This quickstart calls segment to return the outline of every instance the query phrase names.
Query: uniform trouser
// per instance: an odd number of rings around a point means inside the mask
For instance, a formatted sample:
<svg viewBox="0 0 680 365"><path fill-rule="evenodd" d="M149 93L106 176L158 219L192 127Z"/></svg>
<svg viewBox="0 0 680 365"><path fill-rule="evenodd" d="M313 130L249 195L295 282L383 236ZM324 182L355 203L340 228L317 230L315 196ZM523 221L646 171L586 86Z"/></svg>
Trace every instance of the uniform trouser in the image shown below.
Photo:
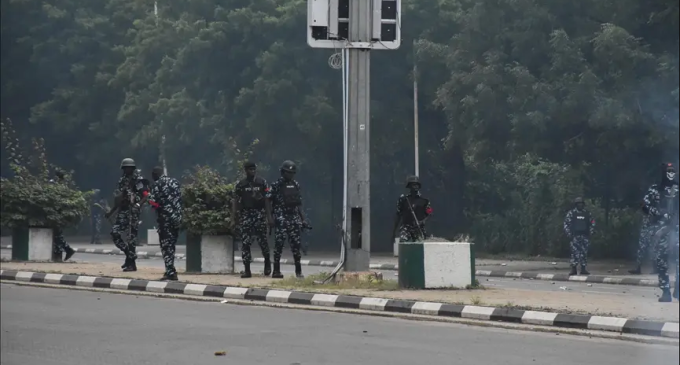
<svg viewBox="0 0 680 365"><path fill-rule="evenodd" d="M583 267L587 266L587 256L590 243L588 235L574 235L570 243L570 248L571 254L570 261L572 266L577 266L579 265Z"/></svg>
<svg viewBox="0 0 680 365"><path fill-rule="evenodd" d="M249 209L245 210L242 210L240 216L240 225L242 258L244 264L252 262L251 247L253 242L253 238L257 239L263 255L266 259L270 257L269 247L267 239L267 224L264 209Z"/></svg>
<svg viewBox="0 0 680 365"><path fill-rule="evenodd" d="M139 211L128 209L120 210L116 216L111 232L111 236L115 246L125 254L127 259L136 260L137 257L136 252L137 240L139 225Z"/></svg>
<svg viewBox="0 0 680 365"><path fill-rule="evenodd" d="M426 236L425 232L425 228L423 224L418 225L416 224L410 224L402 224L399 231L400 233L399 238L400 242L415 242L422 241Z"/></svg>
<svg viewBox="0 0 680 365"><path fill-rule="evenodd" d="M53 228L53 252L56 254L60 254L70 249L70 247L67 243L63 234L63 230L60 228Z"/></svg>
<svg viewBox="0 0 680 365"><path fill-rule="evenodd" d="M656 250L655 265L658 275L659 288L665 291L670 289L670 280L668 272L668 263L671 254L673 254L673 260L675 264L675 270L676 288L678 284L678 276L680 273L677 244L678 246L678 232L671 227L659 226L653 238L656 242L654 242Z"/></svg>
<svg viewBox="0 0 680 365"><path fill-rule="evenodd" d="M642 266L643 261L647 254L649 249L653 242L653 236L656 231L655 229L655 225L651 223L646 219L641 228L638 247L637 254L637 265L638 267ZM653 247L651 248L655 251Z"/></svg>
<svg viewBox="0 0 680 365"><path fill-rule="evenodd" d="M301 233L302 223L297 213L292 214L277 213L275 216L275 239L274 262L280 262L283 250L286 240L288 240L293 256L296 263L300 262L301 258Z"/></svg>
<svg viewBox="0 0 680 365"><path fill-rule="evenodd" d="M91 232L92 231L91 243L100 243L101 239L100 234L101 234L102 216L99 214L95 214L91 216L92 222Z"/></svg>
<svg viewBox="0 0 680 365"><path fill-rule="evenodd" d="M165 266L165 275L170 276L177 274L174 264L177 239L178 239L179 229L171 225L159 222L158 229L159 243Z"/></svg>

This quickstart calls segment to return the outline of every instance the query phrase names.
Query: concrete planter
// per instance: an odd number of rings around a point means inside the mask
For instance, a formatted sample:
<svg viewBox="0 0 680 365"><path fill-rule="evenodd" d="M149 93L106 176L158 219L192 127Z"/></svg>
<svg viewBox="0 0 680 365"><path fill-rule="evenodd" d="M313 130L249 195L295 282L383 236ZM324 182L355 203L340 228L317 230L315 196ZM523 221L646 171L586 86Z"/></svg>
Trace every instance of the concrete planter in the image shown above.
<svg viewBox="0 0 680 365"><path fill-rule="evenodd" d="M186 267L186 272L233 274L235 271L234 252L233 237L228 235L203 235L187 234Z"/></svg>
<svg viewBox="0 0 680 365"><path fill-rule="evenodd" d="M49 228L34 228L13 229L12 234L12 259L23 261L60 261L53 257L53 231Z"/></svg>
<svg viewBox="0 0 680 365"><path fill-rule="evenodd" d="M473 243L455 242L404 242L399 244L399 263L398 270L399 284L401 288L429 289L464 288L475 284L475 264Z"/></svg>
<svg viewBox="0 0 680 365"><path fill-rule="evenodd" d="M147 244L150 245L154 245L158 246L160 244L159 239L158 233L156 229L148 229L147 232Z"/></svg>

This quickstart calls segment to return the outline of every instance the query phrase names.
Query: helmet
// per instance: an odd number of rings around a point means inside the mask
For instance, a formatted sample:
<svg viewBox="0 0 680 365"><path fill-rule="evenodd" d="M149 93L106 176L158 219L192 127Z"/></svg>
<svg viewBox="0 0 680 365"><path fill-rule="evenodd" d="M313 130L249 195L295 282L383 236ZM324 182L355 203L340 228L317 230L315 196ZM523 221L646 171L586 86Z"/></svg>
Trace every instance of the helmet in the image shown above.
<svg viewBox="0 0 680 365"><path fill-rule="evenodd" d="M126 158L122 160L121 165L121 169L127 167L136 167L136 165L135 161L131 158Z"/></svg>
<svg viewBox="0 0 680 365"><path fill-rule="evenodd" d="M574 199L574 204L583 203L583 204L585 203L583 198L582 197L578 197Z"/></svg>
<svg viewBox="0 0 680 365"><path fill-rule="evenodd" d="M406 188L408 188L413 184L420 184L419 177L414 175L412 175L407 177Z"/></svg>
<svg viewBox="0 0 680 365"><path fill-rule="evenodd" d="M283 162L280 168L280 171L285 172L297 173L297 168L294 162L289 160L287 160Z"/></svg>

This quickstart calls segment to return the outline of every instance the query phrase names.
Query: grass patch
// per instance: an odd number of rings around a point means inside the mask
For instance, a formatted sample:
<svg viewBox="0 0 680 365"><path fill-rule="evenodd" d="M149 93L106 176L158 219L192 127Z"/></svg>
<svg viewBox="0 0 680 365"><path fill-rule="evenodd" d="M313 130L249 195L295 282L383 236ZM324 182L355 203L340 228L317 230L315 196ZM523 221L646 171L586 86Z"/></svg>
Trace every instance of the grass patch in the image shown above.
<svg viewBox="0 0 680 365"><path fill-rule="evenodd" d="M478 296L475 296L470 299L471 304L477 306L483 305L483 303L482 299Z"/></svg>
<svg viewBox="0 0 680 365"><path fill-rule="evenodd" d="M303 289L307 288L312 289L325 289L329 290L336 289L364 289L380 291L390 291L399 290L398 282L394 280L370 281L336 283L332 281L326 284L316 284L315 281L321 281L328 277L329 273L319 273L315 274L309 275L302 279L299 279L295 277L289 277L282 280L273 282L271 285L272 287L295 290L296 289Z"/></svg>
<svg viewBox="0 0 680 365"><path fill-rule="evenodd" d="M476 278L473 285L468 285L464 288L467 290L486 290L487 288L480 284L480 283Z"/></svg>

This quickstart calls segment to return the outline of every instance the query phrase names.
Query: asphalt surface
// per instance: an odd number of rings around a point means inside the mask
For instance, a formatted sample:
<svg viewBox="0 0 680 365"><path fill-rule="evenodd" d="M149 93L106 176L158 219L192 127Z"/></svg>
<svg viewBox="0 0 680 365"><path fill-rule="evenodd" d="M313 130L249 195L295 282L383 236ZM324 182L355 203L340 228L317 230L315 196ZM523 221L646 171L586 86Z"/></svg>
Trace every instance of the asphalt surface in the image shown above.
<svg viewBox="0 0 680 365"><path fill-rule="evenodd" d="M680 360L677 347L672 347L533 332L528 332L335 313L197 302L106 293L1 285L1 361L3 365L128 365L200 364L279 365L415 364L468 365L486 364L505 365L548 364L553 365L593 364L602 365L658 365L677 364ZM227 352L224 356L214 356L217 351Z"/></svg>
<svg viewBox="0 0 680 365"><path fill-rule="evenodd" d="M481 285L491 288L519 289L552 292L565 290L577 292L620 295L623 301L628 296L654 298L658 297L659 289L651 287L602 284L592 284L576 282L555 282L514 278L497 278L477 277ZM94 254L76 253L72 259L78 262L103 263L123 263L124 256ZM162 259L158 258L138 259L137 266L151 267L160 269L164 267ZM329 272L333 269L329 267L303 266L303 273L308 275L318 273ZM398 280L397 272L389 270L382 271L384 279L393 280ZM294 265L281 265L283 275L294 275ZM185 269L186 260L175 260L177 269ZM261 272L264 264L254 263L251 268L256 272ZM1 250L1 257L8 260L12 253L8 250ZM241 263L236 262L236 271L244 269Z"/></svg>

